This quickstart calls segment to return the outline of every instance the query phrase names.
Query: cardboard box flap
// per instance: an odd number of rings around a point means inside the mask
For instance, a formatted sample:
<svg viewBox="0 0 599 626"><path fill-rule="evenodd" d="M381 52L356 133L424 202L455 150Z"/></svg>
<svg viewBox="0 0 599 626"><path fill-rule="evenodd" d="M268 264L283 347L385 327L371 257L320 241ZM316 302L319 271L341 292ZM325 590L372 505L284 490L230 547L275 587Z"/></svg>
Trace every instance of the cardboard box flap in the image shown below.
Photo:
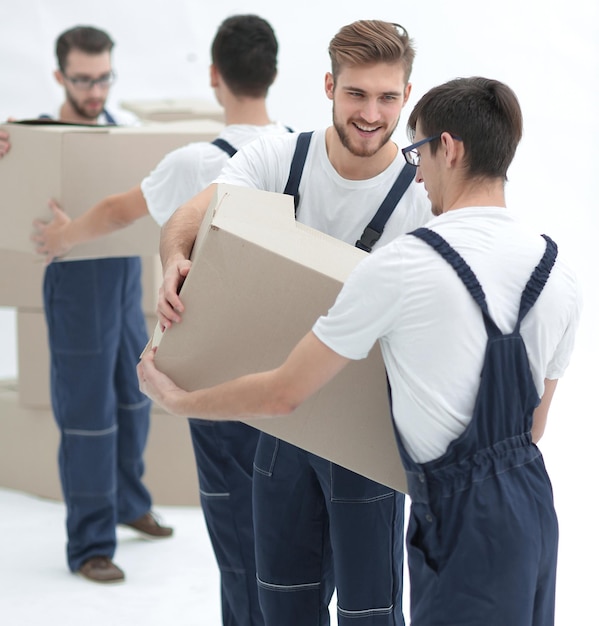
<svg viewBox="0 0 599 626"><path fill-rule="evenodd" d="M185 306L183 321L162 333L156 354L156 365L184 389L191 390L210 386L244 374L271 369L282 363L296 343L309 331L318 316L325 314L334 302L344 280L366 253L312 229L297 224L293 217L293 198L282 195L224 185L220 185L194 248L192 267L180 293ZM395 441L388 403L385 369L379 349L376 345L367 359L350 363L339 376L290 416L271 419L247 420L250 425L398 490L406 491L405 476Z"/></svg>

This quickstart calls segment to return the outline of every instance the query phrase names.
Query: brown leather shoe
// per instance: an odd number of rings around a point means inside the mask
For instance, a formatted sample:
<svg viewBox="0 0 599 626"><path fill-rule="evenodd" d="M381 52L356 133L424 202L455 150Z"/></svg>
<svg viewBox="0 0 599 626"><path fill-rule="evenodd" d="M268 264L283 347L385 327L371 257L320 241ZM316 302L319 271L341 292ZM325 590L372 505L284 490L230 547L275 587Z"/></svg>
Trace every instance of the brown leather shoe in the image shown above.
<svg viewBox="0 0 599 626"><path fill-rule="evenodd" d="M117 566L113 563L111 559L105 556L95 556L85 561L77 573L91 581L101 583L114 583L123 582L125 578L124 572Z"/></svg>
<svg viewBox="0 0 599 626"><path fill-rule="evenodd" d="M124 525L132 528L148 538L167 538L173 536L173 528L161 525L156 515L151 511L148 512L136 520L125 524Z"/></svg>

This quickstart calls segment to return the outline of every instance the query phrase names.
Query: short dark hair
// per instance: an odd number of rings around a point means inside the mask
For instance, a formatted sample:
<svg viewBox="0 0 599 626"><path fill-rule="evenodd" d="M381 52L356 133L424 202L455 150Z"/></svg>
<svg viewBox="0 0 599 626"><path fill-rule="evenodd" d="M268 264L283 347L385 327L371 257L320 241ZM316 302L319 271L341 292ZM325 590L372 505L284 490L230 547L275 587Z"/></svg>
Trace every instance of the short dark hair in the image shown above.
<svg viewBox="0 0 599 626"><path fill-rule="evenodd" d="M278 44L274 31L267 21L254 14L232 16L223 21L216 34L211 47L212 62L219 71L230 90L237 96L265 97L277 74L277 64Z"/></svg>
<svg viewBox="0 0 599 626"><path fill-rule="evenodd" d="M512 161L522 135L523 124L521 108L514 92L506 85L496 80L480 77L454 79L432 89L425 94L414 107L408 120L408 132L413 139L417 123L422 134L428 137L448 132L459 137L463 141L469 177L486 177L507 179L507 170ZM431 154L435 154L440 143L434 140L430 145Z"/></svg>
<svg viewBox="0 0 599 626"><path fill-rule="evenodd" d="M76 26L62 33L58 38L56 42L56 53L59 69L64 72L66 65L66 60L70 51L74 49L80 50L88 54L100 54L106 52L111 52L114 45L113 41L107 33L94 27L88 26Z"/></svg>
<svg viewBox="0 0 599 626"><path fill-rule="evenodd" d="M329 55L331 59L333 79L335 78L344 66L351 66L366 65L376 63L401 63L404 69L406 84L411 74L415 53L414 45L405 28L398 24L377 20L359 20L343 27L339 31L331 41L329 47Z"/></svg>

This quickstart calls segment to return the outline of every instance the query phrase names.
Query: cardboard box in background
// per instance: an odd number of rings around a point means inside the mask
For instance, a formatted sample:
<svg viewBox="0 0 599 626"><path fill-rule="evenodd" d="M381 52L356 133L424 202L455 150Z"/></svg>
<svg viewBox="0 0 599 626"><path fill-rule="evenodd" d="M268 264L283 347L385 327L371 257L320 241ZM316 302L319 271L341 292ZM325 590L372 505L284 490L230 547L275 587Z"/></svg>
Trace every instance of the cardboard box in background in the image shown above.
<svg viewBox="0 0 599 626"><path fill-rule="evenodd" d="M42 293L42 287L45 268L43 257L34 255L30 252L22 252L4 249L0 249L0 306L15 307L28 307L39 308L43 306Z"/></svg>
<svg viewBox="0 0 599 626"><path fill-rule="evenodd" d="M205 119L215 120L224 123L224 109L214 101L202 99L193 99L170 98L166 99L136 100L120 101L120 107L133 113L141 120L148 121L169 122L178 120Z"/></svg>
<svg viewBox="0 0 599 626"><path fill-rule="evenodd" d="M48 125L11 123L0 126L10 134L12 148L0 163L0 249L35 254L30 239L33 218L51 220L51 213L47 205L49 199L53 197L71 217L76 217L110 194L124 192L139 184L169 151L195 141L211 141L222 129L222 124L207 119L192 122L172 124L154 124L136 127L81 126L52 123ZM148 215L124 229L74 248L65 258L72 259L118 256L149 256L157 254L160 228Z"/></svg>
<svg viewBox="0 0 599 626"><path fill-rule="evenodd" d="M19 404L24 407L49 409L51 405L50 396L50 370L47 331L44 312L42 308L36 309L18 309L16 322L17 330L17 358L18 378L16 384Z"/></svg>
<svg viewBox="0 0 599 626"><path fill-rule="evenodd" d="M182 387L189 390L210 386L244 374L271 369L279 365L320 315L326 314L350 272L366 253L296 222L292 197L220 184L218 190L194 247L193 266L182 288L181 296L185 304L184 320L162 334L156 329L156 365ZM270 419L248 420L248 424L393 488L406 492L405 475L397 447L389 410L385 368L377 344L367 359L350 363L336 378L290 416Z"/></svg>

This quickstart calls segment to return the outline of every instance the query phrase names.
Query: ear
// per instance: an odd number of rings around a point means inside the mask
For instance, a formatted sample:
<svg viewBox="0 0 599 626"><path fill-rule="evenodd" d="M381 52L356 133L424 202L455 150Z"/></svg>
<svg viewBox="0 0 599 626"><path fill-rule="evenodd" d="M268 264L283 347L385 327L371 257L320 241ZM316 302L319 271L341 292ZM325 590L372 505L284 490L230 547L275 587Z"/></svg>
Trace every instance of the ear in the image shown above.
<svg viewBox="0 0 599 626"><path fill-rule="evenodd" d="M448 167L454 167L462 161L464 154L464 149L463 142L454 138L449 132L443 132L440 139L446 163Z"/></svg>
<svg viewBox="0 0 599 626"><path fill-rule="evenodd" d="M55 80L60 84L58 85L65 86L65 81L62 72L58 69L54 71L54 76Z"/></svg>
<svg viewBox="0 0 599 626"><path fill-rule="evenodd" d="M210 86L211 88L215 88L219 86L220 78L220 74L218 70L214 64L211 64L209 69L210 81Z"/></svg>
<svg viewBox="0 0 599 626"><path fill-rule="evenodd" d="M330 100L333 100L334 92L334 80L333 76L331 72L327 72L325 76L325 92L327 96Z"/></svg>
<svg viewBox="0 0 599 626"><path fill-rule="evenodd" d="M412 89L412 84L408 82L405 86L404 93L404 99L403 106L405 106L409 99Z"/></svg>

